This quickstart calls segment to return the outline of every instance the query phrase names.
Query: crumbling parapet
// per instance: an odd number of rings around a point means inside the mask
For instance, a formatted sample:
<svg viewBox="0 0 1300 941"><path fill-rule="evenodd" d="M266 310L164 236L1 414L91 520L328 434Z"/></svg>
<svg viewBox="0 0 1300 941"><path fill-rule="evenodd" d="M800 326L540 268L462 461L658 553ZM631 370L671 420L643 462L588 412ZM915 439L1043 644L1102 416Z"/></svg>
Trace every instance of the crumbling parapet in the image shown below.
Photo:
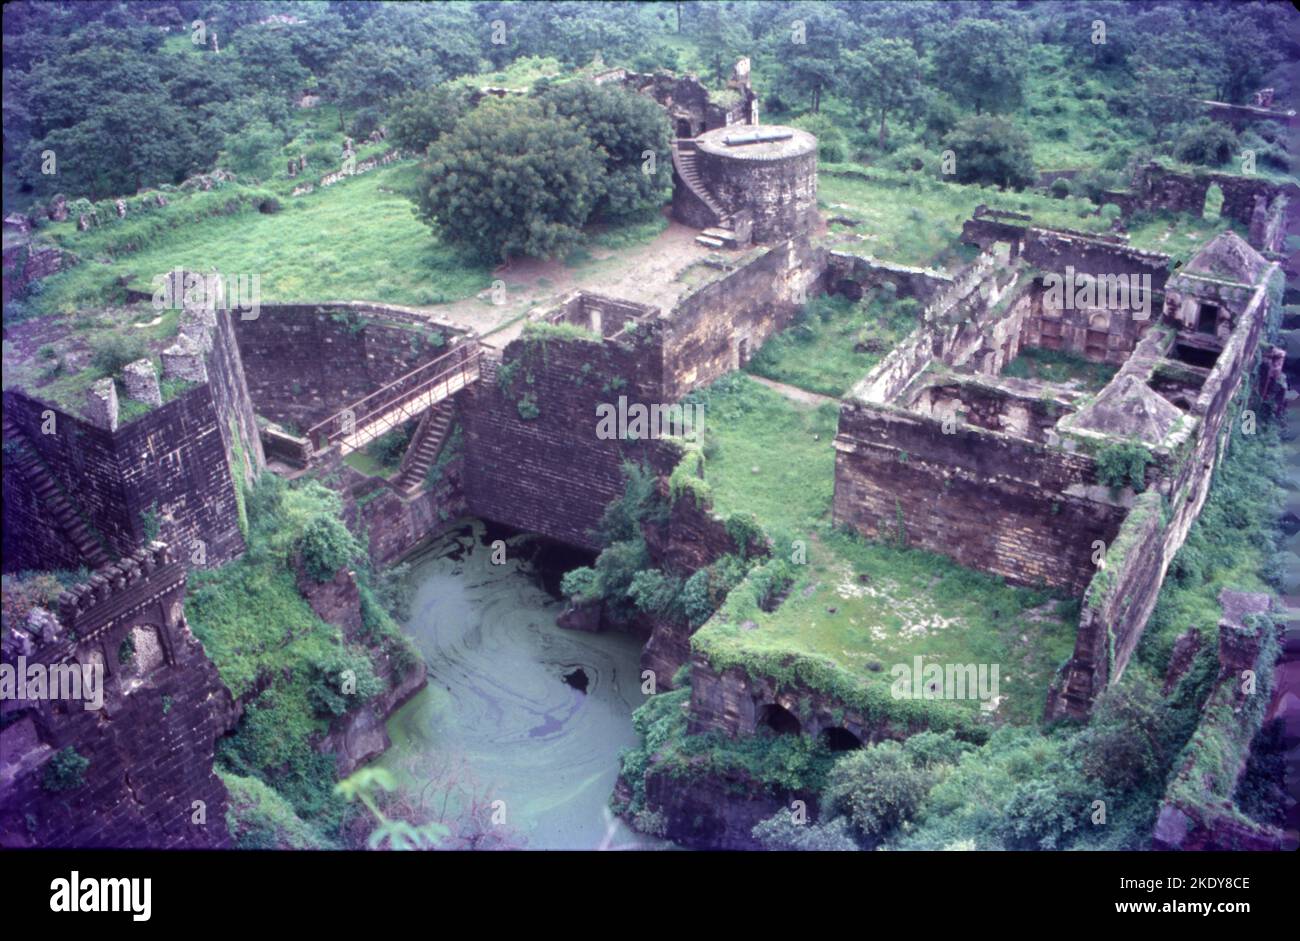
<svg viewBox="0 0 1300 941"><path fill-rule="evenodd" d="M237 706L184 619L185 563L168 545L155 542L95 571L88 580L62 593L54 611L38 608L6 637L3 654L6 665L27 675L33 670L53 676L75 673L79 683L68 680L40 695L22 694L3 701L4 721L0 726L0 846L224 848L231 844L225 821L227 794L213 767L215 742L237 719ZM73 753L85 763L79 780L64 782L56 792L48 787L49 764L60 754Z"/></svg>
<svg viewBox="0 0 1300 941"><path fill-rule="evenodd" d="M83 412L88 421L97 426L111 432L117 430L119 421L119 405L114 379L107 378L96 381L87 391L85 408Z"/></svg>
<svg viewBox="0 0 1300 941"><path fill-rule="evenodd" d="M206 382L208 377L202 348L191 336L181 333L173 344L161 353L164 378L179 379L196 382Z"/></svg>
<svg viewBox="0 0 1300 941"><path fill-rule="evenodd" d="M123 381L128 397L156 407L163 403L157 370L152 360L147 357L129 364L123 368Z"/></svg>
<svg viewBox="0 0 1300 941"><path fill-rule="evenodd" d="M1250 746L1264 719L1272 690L1275 666L1280 650L1279 630L1270 613L1272 600L1268 594L1238 592L1224 589L1219 597L1222 613L1218 626L1219 674L1202 710L1201 720L1178 761L1159 812L1152 839L1154 850L1282 850L1287 842L1282 831L1249 818L1234 806L1233 797L1250 755Z"/></svg>

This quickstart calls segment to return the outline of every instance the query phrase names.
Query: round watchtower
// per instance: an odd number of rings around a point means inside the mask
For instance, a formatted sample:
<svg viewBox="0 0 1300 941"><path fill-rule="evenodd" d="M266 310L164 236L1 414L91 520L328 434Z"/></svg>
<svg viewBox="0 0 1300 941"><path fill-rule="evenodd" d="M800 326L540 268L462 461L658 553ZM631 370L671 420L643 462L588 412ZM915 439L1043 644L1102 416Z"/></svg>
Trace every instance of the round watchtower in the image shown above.
<svg viewBox="0 0 1300 941"><path fill-rule="evenodd" d="M816 213L817 177L817 139L802 129L774 125L752 126L733 125L704 133L695 139L695 165L700 182L726 216L725 222L735 222L738 229L747 218L752 226L749 238L759 243L783 240L809 228Z"/></svg>

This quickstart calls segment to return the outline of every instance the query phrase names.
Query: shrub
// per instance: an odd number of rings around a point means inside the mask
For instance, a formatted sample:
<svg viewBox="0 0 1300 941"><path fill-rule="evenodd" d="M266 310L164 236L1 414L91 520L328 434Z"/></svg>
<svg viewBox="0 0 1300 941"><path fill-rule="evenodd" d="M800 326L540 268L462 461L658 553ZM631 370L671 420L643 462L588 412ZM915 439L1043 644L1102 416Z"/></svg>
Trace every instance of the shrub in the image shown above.
<svg viewBox="0 0 1300 941"><path fill-rule="evenodd" d="M305 571L314 580L321 583L330 581L338 571L361 554L361 547L343 523L335 517L322 515L311 522L302 535L299 546Z"/></svg>
<svg viewBox="0 0 1300 941"><path fill-rule="evenodd" d="M1174 146L1174 157L1183 161L1210 166L1216 166L1226 163L1231 157L1237 146L1237 138L1230 128L1221 123L1205 118L1190 125L1180 134Z"/></svg>
<svg viewBox="0 0 1300 941"><path fill-rule="evenodd" d="M1126 442L1124 443L1107 445L1100 450L1096 458L1098 481L1116 493L1125 486L1131 486L1135 492L1140 493L1145 489L1145 468L1154 460L1149 450L1138 442Z"/></svg>
<svg viewBox="0 0 1300 941"><path fill-rule="evenodd" d="M126 365L144 358L147 353L147 347L143 338L113 334L99 341L92 357L92 365L108 376L117 377Z"/></svg>
<svg viewBox="0 0 1300 941"><path fill-rule="evenodd" d="M90 763L88 759L80 755L75 748L69 746L62 749L53 756L45 767L42 779L42 787L46 792L57 793L78 789L85 784L84 774Z"/></svg>
<svg viewBox="0 0 1300 941"><path fill-rule="evenodd" d="M913 818L929 790L928 774L918 769L897 742L886 741L841 757L831 769L824 796L830 812L845 814L859 833L868 839L878 840L888 835L904 821Z"/></svg>
<svg viewBox="0 0 1300 941"><path fill-rule="evenodd" d="M317 715L335 717L346 713L357 704L367 701L383 692L384 684L376 675L370 660L366 654L335 648L312 660L309 666L310 681L307 693L309 703Z"/></svg>

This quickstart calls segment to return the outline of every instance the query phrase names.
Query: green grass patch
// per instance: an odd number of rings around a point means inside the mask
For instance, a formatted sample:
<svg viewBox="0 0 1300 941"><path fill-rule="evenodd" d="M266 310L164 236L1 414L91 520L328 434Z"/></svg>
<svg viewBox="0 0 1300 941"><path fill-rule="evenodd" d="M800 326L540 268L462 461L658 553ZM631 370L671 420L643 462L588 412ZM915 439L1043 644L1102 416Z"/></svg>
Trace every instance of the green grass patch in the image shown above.
<svg viewBox="0 0 1300 941"><path fill-rule="evenodd" d="M1119 370L1114 364L1094 362L1069 351L1057 351L1039 347L1023 347L1016 358L1006 365L1002 371L1001 376L1047 382L1064 385L1069 384L1090 392L1098 392L1107 385Z"/></svg>
<svg viewBox="0 0 1300 941"><path fill-rule="evenodd" d="M811 301L787 329L769 339L746 367L749 372L813 392L834 397L842 396L872 368L897 343L918 326L921 308L914 299L896 299L891 290L880 290L856 303L844 297L821 296Z"/></svg>
<svg viewBox="0 0 1300 941"><path fill-rule="evenodd" d="M430 305L462 299L483 290L491 281L489 267L468 262L439 240L414 215L406 191L417 182L418 168L413 163L384 167L303 196L284 200L282 211L268 215L252 211L205 217L169 229L164 242L113 257L109 264L85 263L47 279L33 306L41 312L68 312L103 301L119 291L119 278L142 290L152 290L153 278L179 267L202 271L216 269L227 275L258 275L262 301L368 300L411 305ZM69 247L78 251L76 239L68 239Z"/></svg>

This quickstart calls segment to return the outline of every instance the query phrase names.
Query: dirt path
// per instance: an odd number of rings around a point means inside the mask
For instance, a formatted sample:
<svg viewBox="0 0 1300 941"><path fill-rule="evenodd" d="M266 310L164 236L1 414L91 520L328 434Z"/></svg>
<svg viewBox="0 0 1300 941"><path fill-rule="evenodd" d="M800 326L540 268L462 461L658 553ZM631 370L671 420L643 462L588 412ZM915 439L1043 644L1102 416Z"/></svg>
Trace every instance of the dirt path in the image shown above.
<svg viewBox="0 0 1300 941"><path fill-rule="evenodd" d="M838 404L838 399L828 396L808 391L754 374L747 374L753 380L777 392L787 398L797 403L813 407L828 403L833 404Z"/></svg>
<svg viewBox="0 0 1300 941"><path fill-rule="evenodd" d="M418 308L426 313L444 317L485 335L491 333L490 345L503 346L518 335L523 325L522 316L537 306L550 302L573 290L581 289L656 306L665 311L671 308L689 286L677 276L711 252L694 241L698 230L670 221L666 229L648 243L623 249L593 248L582 261L571 267L562 260L520 259L498 269L492 275L506 284L505 303L493 304L490 290L453 303Z"/></svg>

